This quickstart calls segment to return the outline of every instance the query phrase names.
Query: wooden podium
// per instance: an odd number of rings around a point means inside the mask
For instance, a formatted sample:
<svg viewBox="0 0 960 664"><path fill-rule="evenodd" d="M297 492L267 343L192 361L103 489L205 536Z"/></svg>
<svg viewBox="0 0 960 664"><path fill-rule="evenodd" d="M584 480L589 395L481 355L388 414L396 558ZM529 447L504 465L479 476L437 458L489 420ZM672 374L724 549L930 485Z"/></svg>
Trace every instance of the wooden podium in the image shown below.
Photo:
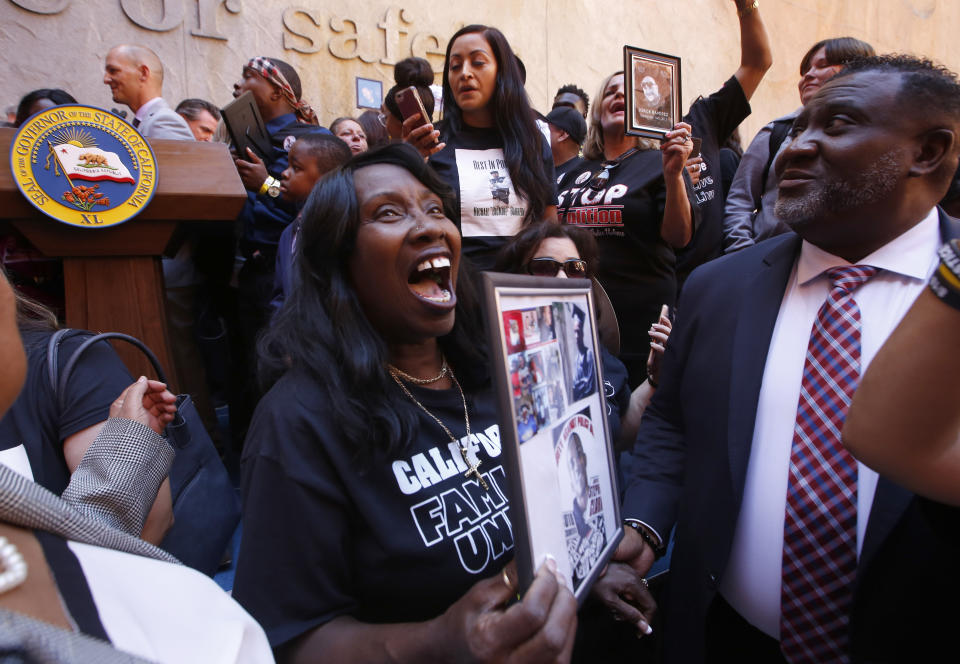
<svg viewBox="0 0 960 664"><path fill-rule="evenodd" d="M175 232L179 223L233 223L247 199L246 192L225 144L188 141L150 140L158 166L158 186L152 201L139 215L120 225L102 229L73 227L43 215L21 194L11 176L9 152L16 129L0 128L0 233L4 224L11 224L46 256L64 258L66 323L70 327L102 332L123 332L141 339L155 352L173 385L177 384L167 331L163 277L160 256L174 250ZM114 345L134 376L154 374L139 351L121 342Z"/></svg>

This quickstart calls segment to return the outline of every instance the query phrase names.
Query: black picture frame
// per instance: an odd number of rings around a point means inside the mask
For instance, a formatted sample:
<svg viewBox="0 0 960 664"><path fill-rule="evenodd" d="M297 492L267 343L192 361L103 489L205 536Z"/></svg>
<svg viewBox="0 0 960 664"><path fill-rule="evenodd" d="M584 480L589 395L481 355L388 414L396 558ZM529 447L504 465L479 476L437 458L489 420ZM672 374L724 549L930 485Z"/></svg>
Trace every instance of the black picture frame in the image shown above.
<svg viewBox="0 0 960 664"><path fill-rule="evenodd" d="M355 77L357 108L364 108L368 109L381 110L383 98L383 85L381 81L373 79L369 79L361 77Z"/></svg>
<svg viewBox="0 0 960 664"><path fill-rule="evenodd" d="M227 129L234 150L241 159L250 160L245 148L249 147L259 158L267 160L272 154L272 143L251 91L246 91L227 105L221 109L221 116Z"/></svg>
<svg viewBox="0 0 960 664"><path fill-rule="evenodd" d="M511 494L511 518L521 593L527 589L547 555L552 555L580 605L623 537L614 453L606 411L602 366L591 280L562 279L482 272L501 440Z"/></svg>
<svg viewBox="0 0 960 664"><path fill-rule="evenodd" d="M624 64L625 128L626 134L661 140L681 118L681 57L624 45Z"/></svg>

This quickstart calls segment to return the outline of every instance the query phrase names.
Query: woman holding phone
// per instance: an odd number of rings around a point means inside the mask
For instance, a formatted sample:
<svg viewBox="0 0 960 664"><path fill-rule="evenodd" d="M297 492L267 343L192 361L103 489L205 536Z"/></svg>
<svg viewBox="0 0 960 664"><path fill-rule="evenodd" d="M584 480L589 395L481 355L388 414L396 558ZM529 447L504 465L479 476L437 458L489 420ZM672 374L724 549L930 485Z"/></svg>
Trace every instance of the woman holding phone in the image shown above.
<svg viewBox="0 0 960 664"><path fill-rule="evenodd" d="M432 123L432 119L435 103L433 92L430 87L434 81L434 73L429 62L423 58L411 57L400 61L395 65L394 72L395 85L388 91L384 99L381 115L382 123L391 139L404 139L404 127L408 136L414 128ZM431 126L431 131L422 130L416 135L425 134L426 148L434 147L437 142ZM402 108L399 101L406 101ZM420 112L421 107L426 116ZM418 117L412 117L415 112ZM404 124L409 117L409 123Z"/></svg>
<svg viewBox="0 0 960 664"><path fill-rule="evenodd" d="M456 32L447 46L443 77L443 99L444 121L438 134L430 124L410 132L407 140L417 145L422 154L430 154L429 163L454 191L456 198L454 221L463 235L463 252L480 270L492 268L499 250L517 232L535 222L556 217L554 173L549 143L537 127L534 114L526 94L518 61L504 35L498 29L482 25L469 25ZM431 149L426 145L435 137L443 142Z"/></svg>

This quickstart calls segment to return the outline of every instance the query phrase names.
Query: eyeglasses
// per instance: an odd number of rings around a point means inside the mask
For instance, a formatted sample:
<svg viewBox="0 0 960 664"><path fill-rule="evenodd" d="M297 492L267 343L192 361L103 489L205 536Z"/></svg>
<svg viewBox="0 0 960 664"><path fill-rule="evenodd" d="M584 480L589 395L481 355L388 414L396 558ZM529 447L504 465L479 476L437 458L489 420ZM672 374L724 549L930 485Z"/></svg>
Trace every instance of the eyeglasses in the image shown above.
<svg viewBox="0 0 960 664"><path fill-rule="evenodd" d="M387 126L387 118L385 113L382 112L377 115L377 119L382 126L385 127Z"/></svg>
<svg viewBox="0 0 960 664"><path fill-rule="evenodd" d="M587 187L594 191L599 191L605 188L609 180L611 171L622 163L626 158L640 150L634 147L613 160L604 161L602 164L602 169L592 176L587 183Z"/></svg>
<svg viewBox="0 0 960 664"><path fill-rule="evenodd" d="M554 277L558 275L561 270L570 278L585 278L587 265L586 261L581 259L569 259L562 262L546 257L530 259L526 267L528 273L535 276L548 277Z"/></svg>

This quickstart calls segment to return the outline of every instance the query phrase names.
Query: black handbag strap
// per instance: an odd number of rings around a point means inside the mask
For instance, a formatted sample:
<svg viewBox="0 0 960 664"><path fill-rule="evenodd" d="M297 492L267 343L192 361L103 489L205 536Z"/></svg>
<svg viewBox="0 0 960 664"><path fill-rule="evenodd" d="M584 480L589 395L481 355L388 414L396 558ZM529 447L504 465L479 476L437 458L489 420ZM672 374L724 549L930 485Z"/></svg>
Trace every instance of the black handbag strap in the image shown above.
<svg viewBox="0 0 960 664"><path fill-rule="evenodd" d="M48 362L48 374L51 384L54 388L58 405L62 409L64 405L65 394L69 379L77 363L85 351L97 342L112 339L122 340L136 347L147 357L154 369L160 382L167 383L166 375L154 353L141 340L129 335L117 332L94 334L82 342L68 359L62 373L58 377L59 357L58 346L62 340L68 336L91 333L72 329L64 329L56 331L49 341L47 358Z"/></svg>

